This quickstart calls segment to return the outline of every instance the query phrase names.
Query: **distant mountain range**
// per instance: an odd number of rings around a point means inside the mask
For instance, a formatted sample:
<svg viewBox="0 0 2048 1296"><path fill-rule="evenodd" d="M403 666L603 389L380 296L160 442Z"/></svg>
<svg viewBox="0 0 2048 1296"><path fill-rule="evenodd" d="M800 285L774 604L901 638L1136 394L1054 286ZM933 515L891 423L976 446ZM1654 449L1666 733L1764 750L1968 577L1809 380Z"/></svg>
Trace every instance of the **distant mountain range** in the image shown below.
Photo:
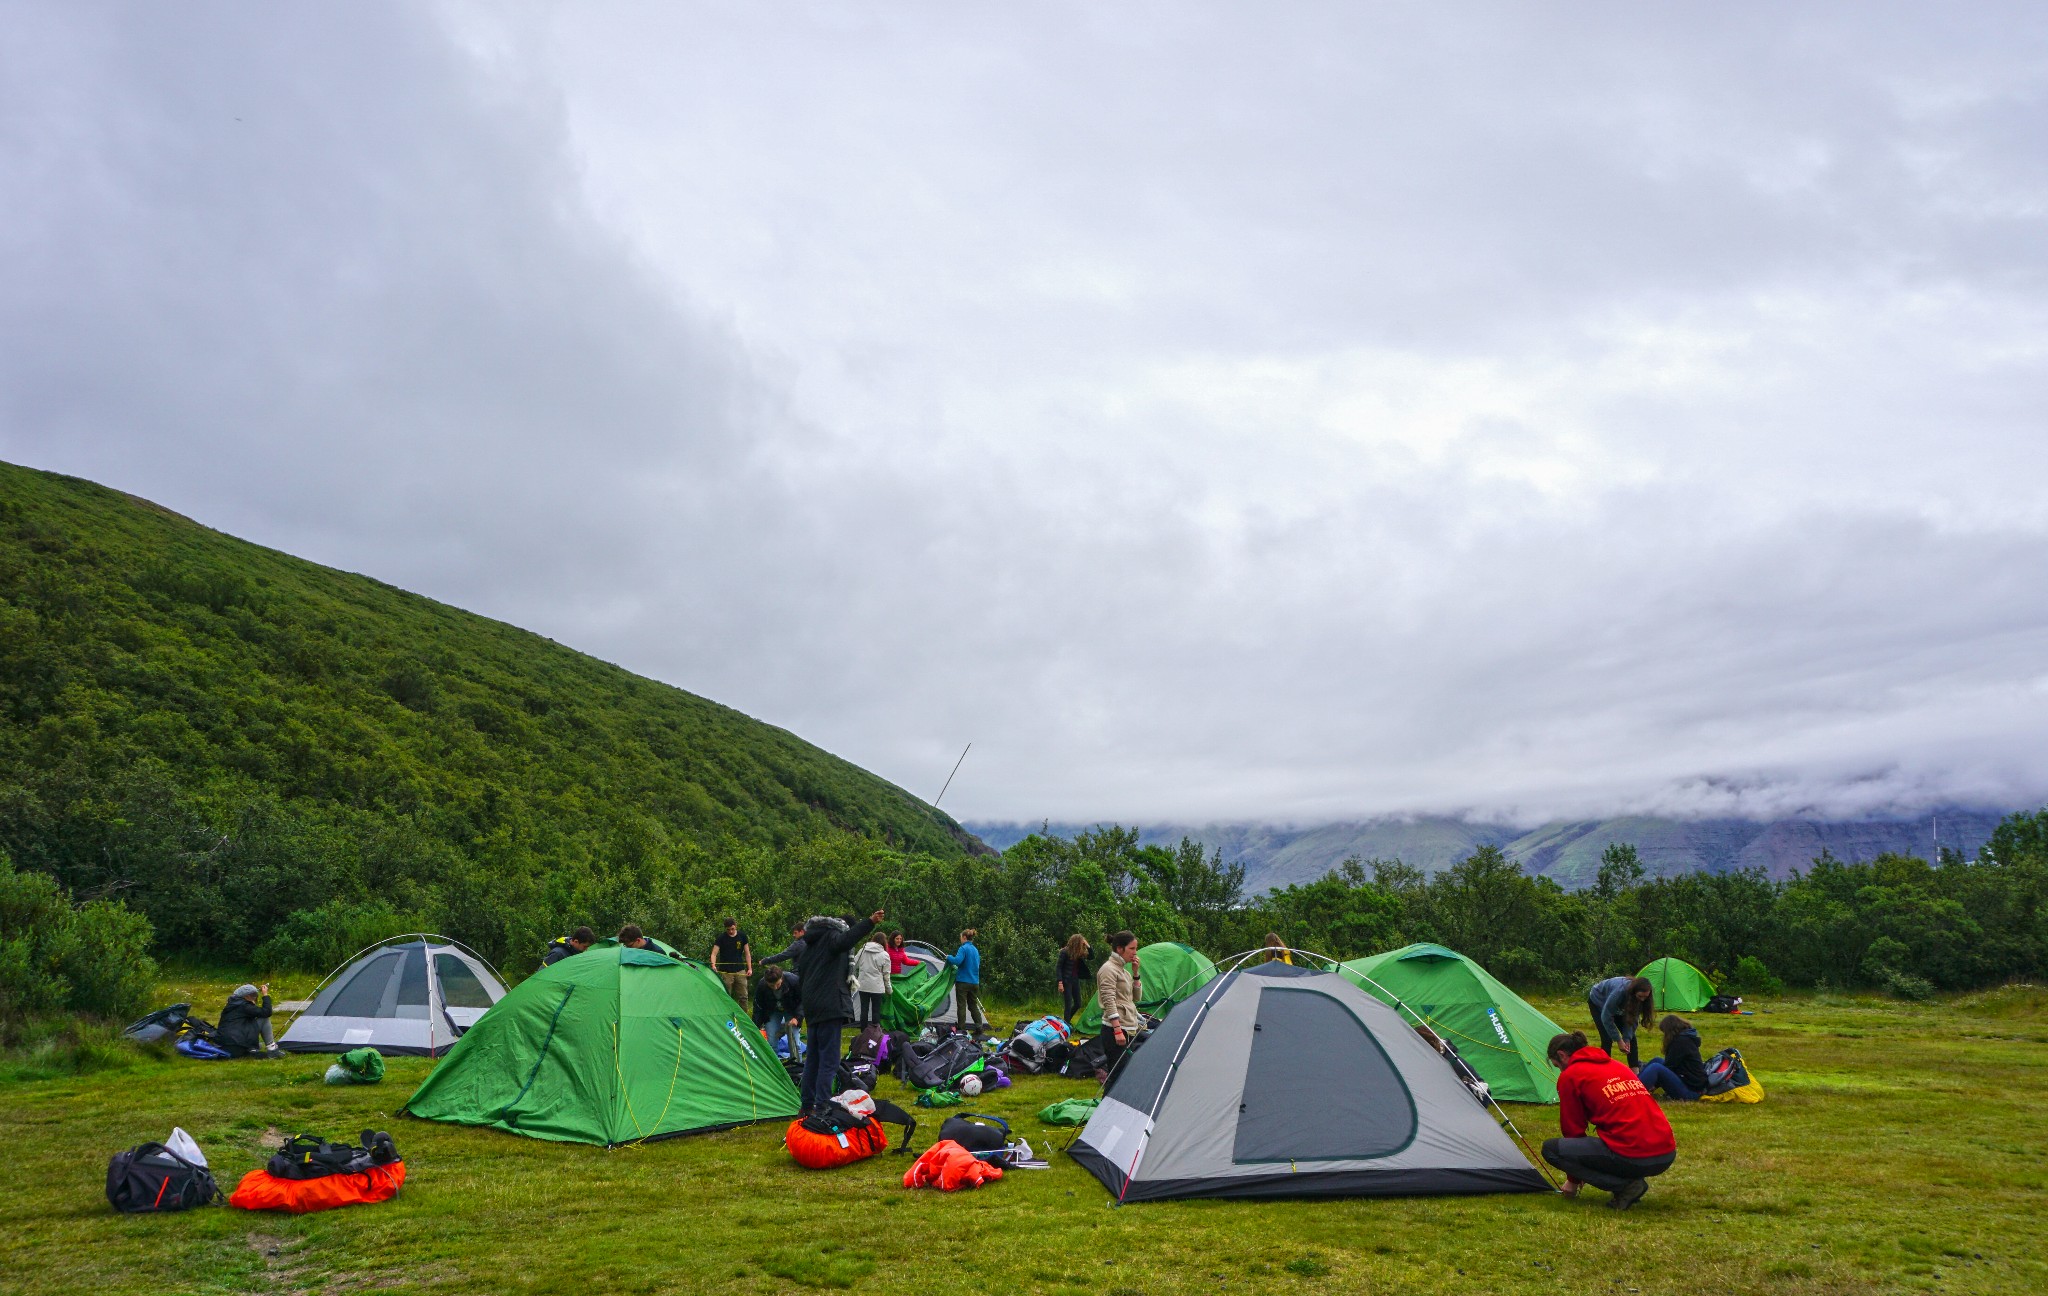
<svg viewBox="0 0 2048 1296"><path fill-rule="evenodd" d="M1390 818L1298 828L1251 823L1139 825L1141 843L1176 845L1184 836L1247 866L1247 888L1254 892L1317 878L1348 858L1396 858L1430 874L1465 857L1480 845L1497 845L1532 873L1549 876L1570 889L1591 885L1608 844L1633 843L1650 877L1761 867L1775 879L1803 870L1824 850L1845 861L1867 860L1887 851L1931 857L1938 825L1940 844L1974 856L2005 812L1949 807L1922 817L1844 820L1793 818L1770 821L1633 817L1546 823L1532 829L1450 817ZM1096 825L977 823L962 825L991 846L1001 850L1040 830L1067 837Z"/></svg>

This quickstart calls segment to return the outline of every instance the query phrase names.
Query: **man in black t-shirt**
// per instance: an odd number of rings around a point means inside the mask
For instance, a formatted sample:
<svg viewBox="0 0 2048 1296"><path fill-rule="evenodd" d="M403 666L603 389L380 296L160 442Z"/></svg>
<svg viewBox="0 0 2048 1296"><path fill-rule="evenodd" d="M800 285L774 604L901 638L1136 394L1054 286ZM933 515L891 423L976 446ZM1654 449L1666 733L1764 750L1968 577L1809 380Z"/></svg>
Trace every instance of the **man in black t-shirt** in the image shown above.
<svg viewBox="0 0 2048 1296"><path fill-rule="evenodd" d="M723 920L723 932L715 937L710 962L730 994L744 1008L748 1002L748 985L752 975L753 963L749 939L731 916Z"/></svg>

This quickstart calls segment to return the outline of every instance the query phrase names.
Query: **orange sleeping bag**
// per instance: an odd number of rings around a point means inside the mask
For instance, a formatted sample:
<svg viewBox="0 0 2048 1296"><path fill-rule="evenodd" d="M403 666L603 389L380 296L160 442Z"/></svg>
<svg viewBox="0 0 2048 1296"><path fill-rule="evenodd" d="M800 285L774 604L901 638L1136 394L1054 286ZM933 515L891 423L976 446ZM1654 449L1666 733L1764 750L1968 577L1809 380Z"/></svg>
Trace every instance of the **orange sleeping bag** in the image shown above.
<svg viewBox="0 0 2048 1296"><path fill-rule="evenodd" d="M872 1118L837 1135L819 1133L805 1128L801 1120L792 1121L785 1134L785 1147L797 1163L810 1169L829 1169L849 1164L875 1155L888 1149L888 1134L882 1123Z"/></svg>
<svg viewBox="0 0 2048 1296"><path fill-rule="evenodd" d="M227 1200L232 1206L253 1210L284 1210L295 1214L315 1212L353 1204L370 1204L388 1200L397 1194L406 1174L403 1161L395 1161L356 1173L334 1174L307 1180L281 1179L260 1168L245 1175Z"/></svg>

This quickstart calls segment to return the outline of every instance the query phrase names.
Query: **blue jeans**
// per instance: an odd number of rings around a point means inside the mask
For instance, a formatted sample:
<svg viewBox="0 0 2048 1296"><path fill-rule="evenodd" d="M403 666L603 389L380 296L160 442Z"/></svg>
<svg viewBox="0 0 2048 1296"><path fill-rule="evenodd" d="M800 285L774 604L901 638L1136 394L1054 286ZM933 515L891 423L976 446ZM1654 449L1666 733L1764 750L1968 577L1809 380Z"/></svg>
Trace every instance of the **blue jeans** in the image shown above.
<svg viewBox="0 0 2048 1296"><path fill-rule="evenodd" d="M773 1014L764 1027L767 1041L771 1049L775 1048L779 1040L786 1043L788 1057L801 1058L803 1053L801 1035L789 1014Z"/></svg>
<svg viewBox="0 0 2048 1296"><path fill-rule="evenodd" d="M1696 1101L1700 1095L1689 1086L1659 1057L1646 1062L1638 1072L1638 1080L1653 1093L1661 1086L1669 1097L1683 1101Z"/></svg>
<svg viewBox="0 0 2048 1296"><path fill-rule="evenodd" d="M836 1074L841 1058L841 1041L844 1019L836 1019L831 1021L811 1024L808 1031L808 1046L804 1061L801 1101L806 1109L822 1109L831 1098Z"/></svg>

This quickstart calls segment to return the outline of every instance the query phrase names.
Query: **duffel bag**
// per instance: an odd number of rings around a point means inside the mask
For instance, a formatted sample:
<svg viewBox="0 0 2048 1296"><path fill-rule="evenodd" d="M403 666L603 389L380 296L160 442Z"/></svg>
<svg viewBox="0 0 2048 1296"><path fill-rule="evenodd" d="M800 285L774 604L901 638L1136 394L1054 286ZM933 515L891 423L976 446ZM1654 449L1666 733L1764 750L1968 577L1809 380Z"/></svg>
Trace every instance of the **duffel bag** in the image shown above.
<svg viewBox="0 0 2048 1296"><path fill-rule="evenodd" d="M878 1120L869 1119L858 1125L829 1134L808 1128L803 1120L792 1121L785 1133L785 1145L791 1156L799 1165L812 1169L831 1169L871 1157L888 1149L888 1133Z"/></svg>
<svg viewBox="0 0 2048 1296"><path fill-rule="evenodd" d="M228 1199L231 1206L251 1210L284 1210L298 1215L351 1205L380 1203L396 1196L405 1179L404 1161L394 1161L351 1173L337 1173L311 1179L282 1179L260 1168L245 1175Z"/></svg>
<svg viewBox="0 0 2048 1296"><path fill-rule="evenodd" d="M178 1211L210 1203L220 1195L216 1181L208 1169L173 1152L163 1143L148 1142L111 1157L106 1178L106 1196L112 1207L124 1213L142 1213Z"/></svg>

